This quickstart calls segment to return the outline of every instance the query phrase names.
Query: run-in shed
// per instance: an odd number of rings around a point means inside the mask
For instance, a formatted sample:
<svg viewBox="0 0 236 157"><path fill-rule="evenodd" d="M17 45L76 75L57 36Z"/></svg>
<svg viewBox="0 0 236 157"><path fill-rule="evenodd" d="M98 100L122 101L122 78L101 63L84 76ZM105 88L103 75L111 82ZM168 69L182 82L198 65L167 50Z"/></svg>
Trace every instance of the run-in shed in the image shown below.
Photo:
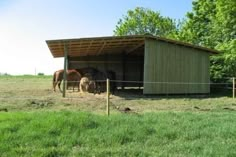
<svg viewBox="0 0 236 157"><path fill-rule="evenodd" d="M55 57L64 57L64 65L65 69L72 68L93 67L102 70L111 70L117 73L116 79L120 81L125 81L125 82L117 84L122 87L127 86L143 86L143 94L181 94L208 93L210 92L209 57L212 54L217 54L218 52L214 50L178 41L152 36L141 35L139 36L119 36L101 37L85 38L71 39L47 40L46 42L54 58ZM135 85L132 81L137 81Z"/></svg>

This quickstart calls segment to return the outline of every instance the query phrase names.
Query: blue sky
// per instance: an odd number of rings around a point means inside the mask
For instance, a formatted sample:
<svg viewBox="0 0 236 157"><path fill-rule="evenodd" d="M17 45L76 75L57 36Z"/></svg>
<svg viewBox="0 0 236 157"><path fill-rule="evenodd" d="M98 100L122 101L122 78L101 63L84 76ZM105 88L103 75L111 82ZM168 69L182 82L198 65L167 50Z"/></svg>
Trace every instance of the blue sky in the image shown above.
<svg viewBox="0 0 236 157"><path fill-rule="evenodd" d="M126 14L127 11L136 7L143 7L151 9L155 11L160 11L161 15L170 17L176 19L183 19L187 11L191 11L191 6L192 0L180 0L182 1L172 0L121 0L117 1L113 0L34 0L0 0L0 73L19 74L32 74L40 72L47 74L52 74L54 71L63 67L63 63L62 59L57 59L53 58L44 40L52 39L77 38L99 36L111 36L119 19Z"/></svg>

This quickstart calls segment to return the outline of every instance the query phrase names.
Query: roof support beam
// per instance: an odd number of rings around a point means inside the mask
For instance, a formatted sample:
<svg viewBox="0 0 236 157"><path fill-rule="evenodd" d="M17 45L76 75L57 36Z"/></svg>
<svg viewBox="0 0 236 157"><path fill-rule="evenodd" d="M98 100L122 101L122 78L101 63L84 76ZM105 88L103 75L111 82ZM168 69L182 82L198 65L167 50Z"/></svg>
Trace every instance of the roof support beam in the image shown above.
<svg viewBox="0 0 236 157"><path fill-rule="evenodd" d="M93 42L93 40L91 40L88 47L87 48L85 52L87 54L85 54L87 57L88 53L88 52Z"/></svg>
<svg viewBox="0 0 236 157"><path fill-rule="evenodd" d="M142 41L142 42L138 44L134 47L126 51L126 54L129 54L139 48L144 45L144 41Z"/></svg>
<svg viewBox="0 0 236 157"><path fill-rule="evenodd" d="M106 42L104 41L102 46L99 50L97 54L97 55L101 55L100 54L104 48L106 44Z"/></svg>

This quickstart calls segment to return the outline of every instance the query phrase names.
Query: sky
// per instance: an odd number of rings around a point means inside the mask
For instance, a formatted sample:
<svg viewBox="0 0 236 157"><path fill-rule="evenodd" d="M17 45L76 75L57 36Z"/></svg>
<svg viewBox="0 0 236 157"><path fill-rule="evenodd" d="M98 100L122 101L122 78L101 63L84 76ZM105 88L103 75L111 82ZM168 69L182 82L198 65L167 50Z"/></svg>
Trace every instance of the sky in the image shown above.
<svg viewBox="0 0 236 157"><path fill-rule="evenodd" d="M128 10L140 7L148 8L154 11L159 11L162 16L167 16L174 19L183 19L188 11L191 11L192 5L192 0L0 0L0 73L7 73L12 75L33 74L43 73L49 75L55 71L63 68L63 58L53 58L46 44L45 40L56 39L81 38L86 37L111 36L119 19L126 15Z"/></svg>

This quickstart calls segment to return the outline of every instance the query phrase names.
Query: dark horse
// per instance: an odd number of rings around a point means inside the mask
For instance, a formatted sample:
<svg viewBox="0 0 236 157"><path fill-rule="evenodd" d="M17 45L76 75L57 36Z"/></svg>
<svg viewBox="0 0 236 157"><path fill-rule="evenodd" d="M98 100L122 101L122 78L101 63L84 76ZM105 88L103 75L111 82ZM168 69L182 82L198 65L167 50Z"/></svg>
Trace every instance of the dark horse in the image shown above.
<svg viewBox="0 0 236 157"><path fill-rule="evenodd" d="M114 71L108 70L109 71L105 71L106 78L107 77L110 81L110 90L112 94L114 94L117 88L116 79L116 73Z"/></svg>
<svg viewBox="0 0 236 157"><path fill-rule="evenodd" d="M77 71L73 69L69 70L68 69L66 73L67 77L67 86L71 86L73 87L73 91L74 91L74 87L76 87L77 85L79 91L79 82L81 78L81 74ZM62 80L65 78L63 78L64 74L64 70L59 70L55 72L54 71L53 80L53 88L55 92L56 90L56 86L57 84L60 91L61 91L60 85Z"/></svg>

